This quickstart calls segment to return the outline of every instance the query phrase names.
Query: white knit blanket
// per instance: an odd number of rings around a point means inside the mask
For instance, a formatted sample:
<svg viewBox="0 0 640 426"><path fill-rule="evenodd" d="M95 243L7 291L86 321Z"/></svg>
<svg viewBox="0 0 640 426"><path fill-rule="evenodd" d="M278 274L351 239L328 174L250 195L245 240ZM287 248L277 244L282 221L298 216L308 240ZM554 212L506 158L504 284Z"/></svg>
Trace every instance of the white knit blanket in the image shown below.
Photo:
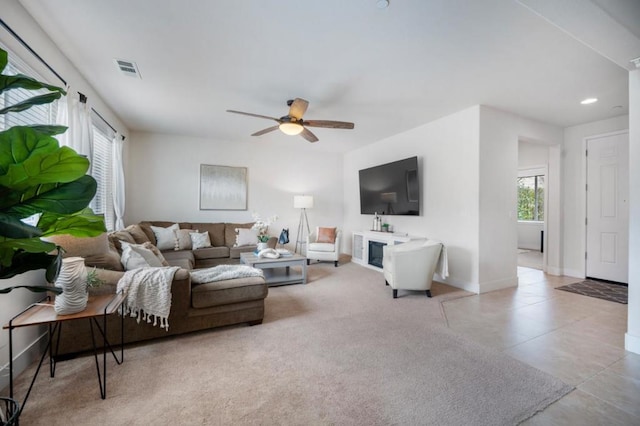
<svg viewBox="0 0 640 426"><path fill-rule="evenodd" d="M238 278L253 277L264 277L262 270L245 265L219 265L214 267L195 270L190 272L192 282L197 283L207 283Z"/></svg>
<svg viewBox="0 0 640 426"><path fill-rule="evenodd" d="M117 283L117 292L124 291L127 295L123 306L124 310L123 315L129 314L139 322L143 318L148 323L153 322L154 326L158 325L168 330L169 326L168 319L171 306L171 285L175 274L179 267L145 267L127 271Z"/></svg>

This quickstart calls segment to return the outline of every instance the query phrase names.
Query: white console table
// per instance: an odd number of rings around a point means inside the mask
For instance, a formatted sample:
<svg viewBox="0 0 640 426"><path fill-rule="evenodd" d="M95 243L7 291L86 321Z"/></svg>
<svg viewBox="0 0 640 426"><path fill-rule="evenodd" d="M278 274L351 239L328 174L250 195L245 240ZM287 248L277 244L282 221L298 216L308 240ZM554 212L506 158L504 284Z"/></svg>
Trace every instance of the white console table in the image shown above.
<svg viewBox="0 0 640 426"><path fill-rule="evenodd" d="M381 267L375 265L370 263L370 242L386 245L394 245L404 243L422 237L411 236L389 232L367 231L361 232L354 232L352 238L352 262L356 263L363 266L380 271Z"/></svg>

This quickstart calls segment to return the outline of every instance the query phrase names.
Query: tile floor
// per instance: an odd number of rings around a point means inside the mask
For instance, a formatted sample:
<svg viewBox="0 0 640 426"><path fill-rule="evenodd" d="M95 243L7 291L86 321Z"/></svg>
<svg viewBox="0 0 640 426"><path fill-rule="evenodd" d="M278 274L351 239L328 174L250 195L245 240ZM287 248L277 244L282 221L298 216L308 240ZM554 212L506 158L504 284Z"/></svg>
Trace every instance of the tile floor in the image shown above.
<svg viewBox="0 0 640 426"><path fill-rule="evenodd" d="M627 305L602 300L556 290L556 287L581 280L575 278L546 275L540 270L518 267L519 287L498 291L443 302L443 307L449 327L481 343L498 349L520 360L552 375L575 387L576 389L523 424L527 425L640 425L640 356L624 351L624 336L626 329Z"/></svg>

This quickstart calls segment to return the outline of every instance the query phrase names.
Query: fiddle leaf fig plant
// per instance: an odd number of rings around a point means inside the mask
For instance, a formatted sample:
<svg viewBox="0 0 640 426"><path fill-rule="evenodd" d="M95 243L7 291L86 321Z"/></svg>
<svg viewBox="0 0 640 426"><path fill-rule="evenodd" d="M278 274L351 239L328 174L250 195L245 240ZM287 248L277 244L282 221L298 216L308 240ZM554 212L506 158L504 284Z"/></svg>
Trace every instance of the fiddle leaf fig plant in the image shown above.
<svg viewBox="0 0 640 426"><path fill-rule="evenodd" d="M60 145L53 136L66 132L66 126L48 125L13 126L0 132L0 279L7 279L31 270L44 269L47 282L53 282L59 273L63 249L50 242L46 241L46 237L61 234L68 234L78 237L94 237L106 231L102 217L96 215L87 207L96 193L97 184L94 178L86 174L89 167L89 160L68 147ZM22 112L34 106L53 102L66 93L62 88L43 83L25 75L10 75L0 74L0 94L13 89L21 89L41 92L44 88L48 93L39 93L18 103L0 108L0 115ZM47 286L16 286L0 289L0 293L7 293L16 288L26 288L32 291L49 291L60 292L59 288ZM0 48L0 71L4 71L8 63L8 53Z"/></svg>

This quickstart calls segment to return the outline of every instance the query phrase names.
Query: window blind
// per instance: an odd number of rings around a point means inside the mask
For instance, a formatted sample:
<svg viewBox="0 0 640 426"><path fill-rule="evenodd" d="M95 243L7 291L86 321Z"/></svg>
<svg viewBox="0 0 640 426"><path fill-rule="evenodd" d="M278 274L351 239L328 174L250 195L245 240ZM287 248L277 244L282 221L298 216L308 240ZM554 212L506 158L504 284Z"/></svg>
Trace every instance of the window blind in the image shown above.
<svg viewBox="0 0 640 426"><path fill-rule="evenodd" d="M94 213L103 215L107 230L110 231L114 229L115 217L113 202L112 167L112 146L113 132L108 132L101 126L93 124L93 146L92 175L98 184L97 192L91 204ZM95 123L95 116L92 121Z"/></svg>

